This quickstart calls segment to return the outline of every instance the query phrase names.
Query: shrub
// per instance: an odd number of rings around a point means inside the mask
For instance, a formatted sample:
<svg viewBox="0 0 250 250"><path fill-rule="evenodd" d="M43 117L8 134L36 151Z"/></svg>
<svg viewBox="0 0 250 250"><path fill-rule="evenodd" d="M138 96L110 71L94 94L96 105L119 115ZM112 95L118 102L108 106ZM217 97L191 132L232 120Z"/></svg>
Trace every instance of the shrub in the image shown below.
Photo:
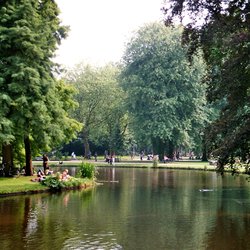
<svg viewBox="0 0 250 250"><path fill-rule="evenodd" d="M153 161L153 168L157 168L158 166L158 162L157 158L154 158Z"/></svg>
<svg viewBox="0 0 250 250"><path fill-rule="evenodd" d="M60 190L64 187L64 183L56 176L47 176L46 179L42 180L41 184L42 183L44 185L49 187L50 189L55 190Z"/></svg>
<svg viewBox="0 0 250 250"><path fill-rule="evenodd" d="M96 173L94 164L86 162L82 162L79 167L80 177L85 178L92 179L90 180L94 179Z"/></svg>
<svg viewBox="0 0 250 250"><path fill-rule="evenodd" d="M59 177L59 175L55 175L57 176L47 176L46 179L41 182L44 185L48 186L51 190L56 191L61 191L59 190L66 188L79 187L85 182L83 181L85 180L72 177L66 181L62 181Z"/></svg>

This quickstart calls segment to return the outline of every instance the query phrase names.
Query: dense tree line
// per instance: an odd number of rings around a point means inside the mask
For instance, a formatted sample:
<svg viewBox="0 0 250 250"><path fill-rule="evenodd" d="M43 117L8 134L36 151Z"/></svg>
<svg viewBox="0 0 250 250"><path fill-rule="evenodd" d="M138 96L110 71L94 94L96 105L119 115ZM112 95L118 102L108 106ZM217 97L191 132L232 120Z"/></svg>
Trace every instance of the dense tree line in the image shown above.
<svg viewBox="0 0 250 250"><path fill-rule="evenodd" d="M164 8L166 15L166 25L159 23L148 24L138 29L126 46L124 56L120 65L109 64L103 67L96 67L85 64L77 65L74 69L67 71L62 80L58 80L54 75L58 68L52 60L58 45L67 34L67 27L62 26L58 17L59 11L55 1L15 0L0 2L0 138L5 174L8 175L15 163L24 161L27 175L32 174L32 155L57 148L77 137L84 143L83 154L87 158L91 149L89 144L101 145L111 153L118 154L125 154L135 150L149 150L163 158L164 154L171 157L183 147L203 154L205 160L208 152L219 158L219 166L222 170L224 165L237 157L246 160L249 155L249 130L250 126L249 89L250 70L249 63L249 21L249 3L245 1L186 1L172 0ZM176 17L190 22L186 25L176 25Z"/></svg>
<svg viewBox="0 0 250 250"><path fill-rule="evenodd" d="M166 28L163 24L157 23L152 23L145 26L138 30L136 34L128 44L124 57L123 82L123 86L127 93L127 103L129 112L132 117L131 125L137 140L145 144L149 141L152 146L154 154L159 154L161 160L164 154L173 159L175 152L182 147L193 148L195 143L195 139L202 129L205 117L204 106L205 108L205 87L202 81L204 69L202 61L197 56L191 66L186 57L187 52L181 43L181 28Z"/></svg>
<svg viewBox="0 0 250 250"><path fill-rule="evenodd" d="M77 91L73 98L78 102L78 106L72 114L72 116L82 124L83 128L79 134L79 138L83 141L84 146L82 149L82 154L86 159L91 152L92 156L95 152L93 152L89 145L90 141L98 145L102 145L107 150L112 153L117 153L121 154L123 150L123 142L126 125L126 118L123 106L123 100L125 94L119 85L119 80L120 70L118 66L110 64L102 67L95 67L88 64L82 64L84 63L78 65L73 69L66 73L65 80L73 86L74 86Z"/></svg>
<svg viewBox="0 0 250 250"><path fill-rule="evenodd" d="M166 24L171 25L178 19L182 21L186 20L185 28L183 34L183 43L189 45L189 54L190 58L196 53L197 49L201 48L203 52L203 56L208 68L206 81L208 85L207 90L207 98L210 103L220 105L220 115L207 129L207 134L206 143L209 151L219 158L219 167L221 171L226 163L234 163L235 156L245 161L249 158L250 144L249 140L250 130L250 58L250 5L249 1L222 1L218 0L210 1L172 0L166 5L164 9L166 16Z"/></svg>
<svg viewBox="0 0 250 250"><path fill-rule="evenodd" d="M55 79L53 72L56 68L52 60L55 51L61 40L66 36L67 28L61 25L58 17L59 11L55 1L41 0L42 1L30 0L24 0L20 1L0 1L0 104L1 108L0 113L0 142L2 146L3 163L5 167L5 175L8 176L15 162L21 159L25 150L26 175L32 175L32 155L43 150L49 151L52 147L60 143L68 141L75 133L79 128L79 124L73 119L68 116L68 110L72 108L75 104L71 97L73 93L73 89L61 81Z"/></svg>

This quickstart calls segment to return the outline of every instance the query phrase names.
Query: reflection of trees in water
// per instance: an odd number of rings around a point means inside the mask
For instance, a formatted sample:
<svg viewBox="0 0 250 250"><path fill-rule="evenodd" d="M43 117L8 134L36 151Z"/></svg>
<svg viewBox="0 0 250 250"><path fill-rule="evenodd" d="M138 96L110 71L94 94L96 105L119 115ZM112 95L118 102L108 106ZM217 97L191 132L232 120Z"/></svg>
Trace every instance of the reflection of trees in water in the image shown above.
<svg viewBox="0 0 250 250"><path fill-rule="evenodd" d="M76 243L79 247L81 242L94 241L100 240L100 244L105 244L114 239L113 243L121 245L125 249L133 249L134 245L143 246L154 246L161 250L163 245L168 249L192 249L217 249L224 245L231 249L230 244L234 246L242 243L249 248L247 241L247 233L249 236L249 220L248 216L250 207L249 198L249 190L242 188L245 183L241 178L235 179L224 177L216 177L216 173L165 170L159 169L105 169L100 174L102 178L106 177L112 179L119 180L119 183L106 183L88 191L74 191L59 193L3 198L0 202L0 212L6 216L0 216L0 241L4 249L15 249L11 246L20 245L20 250L25 243L27 249L36 248L38 243L42 249L65 249L67 244L74 244L72 239L76 239ZM210 188L212 192L199 192L203 188ZM216 245L219 240L226 243ZM240 244L238 249L243 249ZM181 240L177 244L177 238ZM157 239L155 243L152 239Z"/></svg>
<svg viewBox="0 0 250 250"><path fill-rule="evenodd" d="M213 230L208 231L206 242L207 249L213 249L217 250L224 249L234 249L241 250L250 249L249 233L250 223L249 216L247 212L246 215L248 218L242 218L241 223L239 223L239 220L235 220L235 213L232 217L230 213L226 214L224 208L219 208L217 214L216 219ZM241 213L238 214L241 216Z"/></svg>
<svg viewBox="0 0 250 250"><path fill-rule="evenodd" d="M32 213L31 208L31 201L30 197L26 197L24 200L24 211L23 226L22 235L23 233L23 238L29 237L32 233L33 232L35 232L37 227L37 217L35 216L31 216Z"/></svg>
<svg viewBox="0 0 250 250"><path fill-rule="evenodd" d="M133 187L135 178L139 188L129 188L129 182L126 182L127 185L122 187L122 197L126 197L127 202L123 202L124 206L140 212L134 216L128 229L132 234L138 235L138 231L142 230L147 235L146 228L140 228L140 225L154 225L158 223L160 228L151 229L150 239L156 237L157 241L161 241L164 246L167 237L168 242L175 243L177 239L181 239L180 248L185 247L192 249L200 249L206 245L207 233L214 228L217 218L216 212L224 201L223 194L221 191L222 179L216 176L216 173L200 172L185 171L184 175L182 171L170 171L156 169L151 172L147 170L145 175L140 170L135 177L133 174ZM212 192L199 192L199 188L210 188ZM195 237L195 242L192 241L193 246L188 246L188 242ZM149 244L147 236L143 239L145 245ZM232 185L232 180L227 180L227 185ZM132 214L131 210L127 208L127 215ZM234 185L237 185L242 181L238 180ZM173 246L169 243L170 250ZM160 219L155 215L161 215ZM225 226L231 227L230 223Z"/></svg>
<svg viewBox="0 0 250 250"><path fill-rule="evenodd" d="M78 225L81 219L84 209L91 200L93 195L93 190L87 191L71 191L60 193L51 194L44 199L42 199L38 202L32 203L36 206L33 207L34 211L38 211L37 214L37 231L35 235L32 235L32 240L28 243L30 247L35 247L35 241L37 245L37 242L46 249L51 249L51 246L56 246L56 249L62 249L64 245L65 240L72 237L72 232L79 230ZM33 221L32 217L28 217L30 225Z"/></svg>

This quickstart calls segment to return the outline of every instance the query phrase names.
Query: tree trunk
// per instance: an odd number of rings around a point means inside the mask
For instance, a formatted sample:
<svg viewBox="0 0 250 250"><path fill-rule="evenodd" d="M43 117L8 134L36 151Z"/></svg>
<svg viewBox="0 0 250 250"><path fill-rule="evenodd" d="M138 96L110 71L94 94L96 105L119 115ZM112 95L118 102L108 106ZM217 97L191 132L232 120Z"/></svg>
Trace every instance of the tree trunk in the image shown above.
<svg viewBox="0 0 250 250"><path fill-rule="evenodd" d="M109 131L108 129L109 135L109 156L111 157L113 155L114 151L114 144L112 138L112 132L113 128L111 123L109 123ZM132 158L134 157L135 153L135 151L134 144L132 144L131 148L131 152Z"/></svg>
<svg viewBox="0 0 250 250"><path fill-rule="evenodd" d="M168 148L167 153L169 158L173 159L174 157L174 145L172 141L170 139L168 142Z"/></svg>
<svg viewBox="0 0 250 250"><path fill-rule="evenodd" d="M31 149L30 140L28 136L27 135L24 139L25 151L25 163L26 161L25 170L25 175L27 176L31 176L33 175L32 158Z"/></svg>
<svg viewBox="0 0 250 250"><path fill-rule="evenodd" d="M84 131L83 134L84 148L84 158L87 159L89 154L90 150L88 139L88 131Z"/></svg>
<svg viewBox="0 0 250 250"><path fill-rule="evenodd" d="M202 161L208 161L207 154L207 148L205 139L205 135L203 135L202 144Z"/></svg>
<svg viewBox="0 0 250 250"><path fill-rule="evenodd" d="M153 155L155 155L157 152L157 147L158 149L157 143L157 139L155 138L151 138L152 147L153 151Z"/></svg>
<svg viewBox="0 0 250 250"><path fill-rule="evenodd" d="M160 139L158 139L158 150L159 160L161 161L165 160L164 159L165 145L163 141Z"/></svg>
<svg viewBox="0 0 250 250"><path fill-rule="evenodd" d="M164 157L165 147L166 146L163 140L162 140L158 137L156 138L152 138L152 143L154 155L158 154L159 156L159 160L162 161L163 161Z"/></svg>
<svg viewBox="0 0 250 250"><path fill-rule="evenodd" d="M12 174L10 174L13 167L13 154L12 145L10 144L6 145L5 143L3 146L2 144L2 149L3 161L2 161L4 168L4 173L6 177L10 176Z"/></svg>

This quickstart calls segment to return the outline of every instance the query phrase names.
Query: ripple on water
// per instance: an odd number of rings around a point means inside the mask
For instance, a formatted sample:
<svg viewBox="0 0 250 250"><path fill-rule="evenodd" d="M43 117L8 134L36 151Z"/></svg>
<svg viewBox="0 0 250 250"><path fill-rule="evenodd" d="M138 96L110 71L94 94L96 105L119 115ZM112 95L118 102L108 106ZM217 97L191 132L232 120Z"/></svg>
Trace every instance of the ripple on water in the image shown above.
<svg viewBox="0 0 250 250"><path fill-rule="evenodd" d="M95 250L104 250L108 249L111 250L115 250L124 249L117 242L117 241L114 236L116 236L111 232L106 232L108 233L92 234L88 234L84 233L80 238L80 236L71 238L66 240L62 249L66 250L67 249L77 249L82 250L80 249Z"/></svg>

